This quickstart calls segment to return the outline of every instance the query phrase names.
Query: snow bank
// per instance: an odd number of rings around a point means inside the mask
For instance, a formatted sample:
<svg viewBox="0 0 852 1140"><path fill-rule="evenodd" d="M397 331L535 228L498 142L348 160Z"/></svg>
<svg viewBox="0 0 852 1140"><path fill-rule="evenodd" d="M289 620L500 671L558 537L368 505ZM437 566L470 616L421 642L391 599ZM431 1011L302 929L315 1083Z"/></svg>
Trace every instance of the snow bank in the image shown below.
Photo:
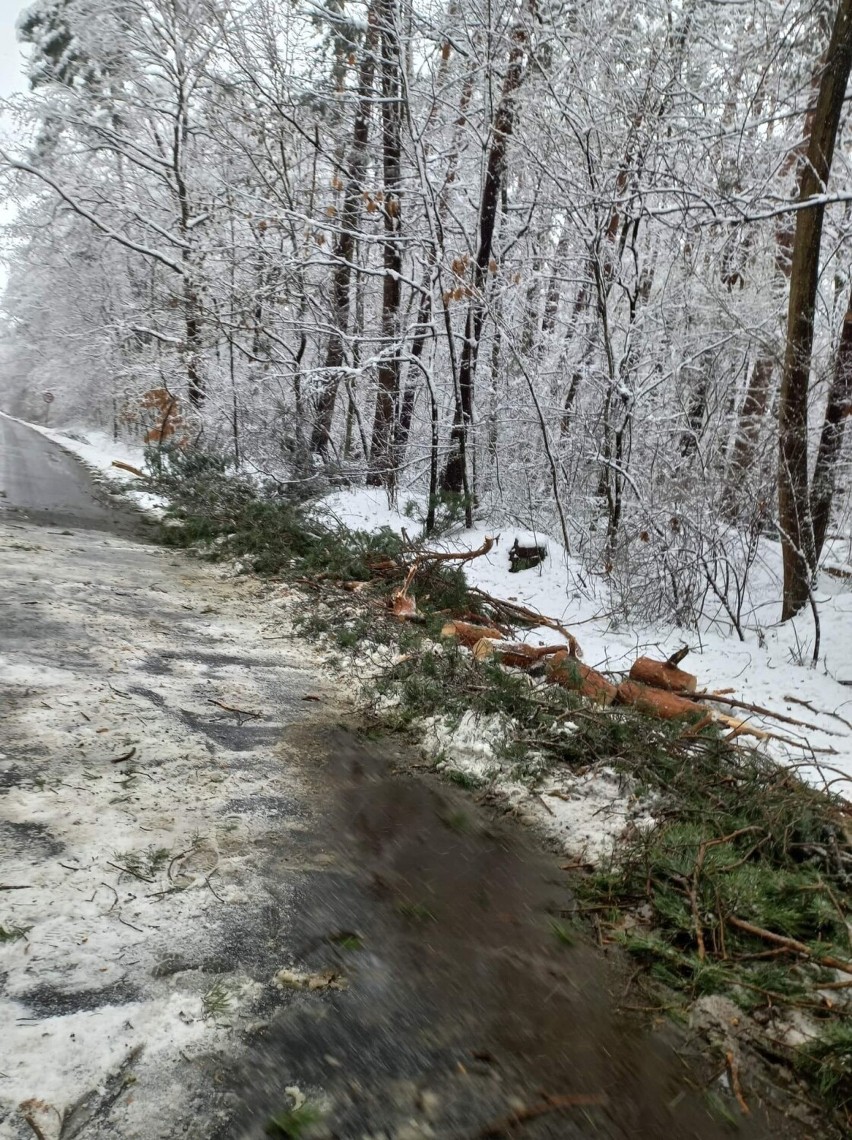
<svg viewBox="0 0 852 1140"><path fill-rule="evenodd" d="M457 724L440 717L429 718L424 724L424 749L439 760L438 767L459 773L477 783L488 781L499 773L501 766L497 758L500 749L512 729L512 722L506 718L498 715L483 716L469 709Z"/></svg>
<svg viewBox="0 0 852 1140"><path fill-rule="evenodd" d="M420 531L420 523L388 505L387 494L380 488L359 488L333 493L324 497L314 510L318 517L338 523L349 529L373 532L387 528L399 533L404 529L413 536Z"/></svg>

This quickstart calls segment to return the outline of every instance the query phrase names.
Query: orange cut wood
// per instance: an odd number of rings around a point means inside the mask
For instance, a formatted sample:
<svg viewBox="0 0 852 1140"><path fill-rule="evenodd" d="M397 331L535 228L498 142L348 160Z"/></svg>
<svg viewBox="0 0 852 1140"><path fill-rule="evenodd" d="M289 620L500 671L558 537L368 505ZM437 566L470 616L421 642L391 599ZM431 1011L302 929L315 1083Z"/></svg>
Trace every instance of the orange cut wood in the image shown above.
<svg viewBox="0 0 852 1140"><path fill-rule="evenodd" d="M632 706L644 713L664 719L697 719L712 714L712 710L689 699L668 691L628 680L619 685L615 696L619 703Z"/></svg>
<svg viewBox="0 0 852 1140"><path fill-rule="evenodd" d="M486 638L497 640L503 640L502 632L494 628L474 625L460 621L447 621L441 631L442 638L456 637L460 642L470 648L474 647L479 640Z"/></svg>
<svg viewBox="0 0 852 1140"><path fill-rule="evenodd" d="M494 656L500 664L509 667L528 669L540 662L543 658L566 652L562 646L536 647L521 643L516 643L505 641L495 641L490 636L481 638L474 647L474 656L480 660Z"/></svg>
<svg viewBox="0 0 852 1140"><path fill-rule="evenodd" d="M616 687L604 676L581 661L566 650L563 650L552 658L548 665L548 682L566 688L605 706L612 704L616 696Z"/></svg>
<svg viewBox="0 0 852 1140"><path fill-rule="evenodd" d="M668 662L662 662L646 657L640 657L632 665L629 675L630 680L659 689L677 693L687 693L696 691L697 678L693 675L684 671Z"/></svg>
<svg viewBox="0 0 852 1140"><path fill-rule="evenodd" d="M390 608L394 616L402 620L412 619L417 617L416 603L414 597L401 591L397 591L392 596L390 600Z"/></svg>

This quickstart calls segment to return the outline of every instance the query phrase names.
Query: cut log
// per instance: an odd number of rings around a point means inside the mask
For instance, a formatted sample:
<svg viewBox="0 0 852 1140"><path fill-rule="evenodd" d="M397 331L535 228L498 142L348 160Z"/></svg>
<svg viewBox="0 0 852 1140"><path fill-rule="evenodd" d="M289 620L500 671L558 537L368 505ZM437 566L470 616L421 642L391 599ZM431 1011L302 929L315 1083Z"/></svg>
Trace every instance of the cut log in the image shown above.
<svg viewBox="0 0 852 1140"><path fill-rule="evenodd" d="M441 638L448 638L454 637L471 649L483 638L487 638L499 641L503 639L501 631L492 627L478 626L464 622L451 620L445 623L441 631Z"/></svg>
<svg viewBox="0 0 852 1140"><path fill-rule="evenodd" d="M659 688L628 680L619 685L615 696L619 703L632 706L644 713L663 719L685 719L694 720L712 714L711 710L689 699Z"/></svg>
<svg viewBox="0 0 852 1140"><path fill-rule="evenodd" d="M128 472L140 479L147 480L148 476L143 472L137 468L123 461L117 460L110 461L112 466Z"/></svg>
<svg viewBox="0 0 852 1140"><path fill-rule="evenodd" d="M493 657L502 665L516 668L529 669L546 657L566 652L563 646L538 647L505 641L495 641L489 635L480 639L474 647L474 655L477 659L482 660Z"/></svg>
<svg viewBox="0 0 852 1140"><path fill-rule="evenodd" d="M582 656L579 645L575 637L559 622L532 609L511 601L497 598L473 586L469 591L470 595L492 608L499 617L511 622L519 619L525 623L536 626L543 625L555 630L565 637L569 647L576 656Z"/></svg>
<svg viewBox="0 0 852 1140"><path fill-rule="evenodd" d="M668 661L662 662L646 657L640 657L633 664L630 670L629 679L644 685L676 693L690 693L695 691L697 684L697 678L693 675L682 670Z"/></svg>
<svg viewBox="0 0 852 1140"><path fill-rule="evenodd" d="M585 664L567 651L563 650L548 661L548 682L576 692L604 706L612 704L616 696L616 687L604 676Z"/></svg>

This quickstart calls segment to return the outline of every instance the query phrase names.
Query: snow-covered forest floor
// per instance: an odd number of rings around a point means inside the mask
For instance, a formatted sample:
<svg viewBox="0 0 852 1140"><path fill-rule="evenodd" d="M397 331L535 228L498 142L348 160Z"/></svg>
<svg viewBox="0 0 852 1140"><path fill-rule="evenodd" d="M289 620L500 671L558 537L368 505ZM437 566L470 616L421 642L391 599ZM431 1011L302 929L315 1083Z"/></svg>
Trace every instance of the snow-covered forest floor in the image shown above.
<svg viewBox="0 0 852 1140"><path fill-rule="evenodd" d="M514 600L564 624L580 641L584 662L605 673L625 674L639 655L666 658L686 643L691 652L684 667L698 675L700 687L710 690L731 689L733 697L821 725L823 732L790 728L785 734L802 740L799 748L773 743L770 750L809 779L852 798L852 727L852 689L852 669L852 540L836 543L828 562L849 574L845 578L821 574L815 597L820 626L819 661L812 662L815 632L810 610L783 624L777 621L780 586L780 547L773 542L763 541L743 620L743 641L710 603L713 618L694 631L668 625L640 625L622 618L614 608L605 577L591 578L552 535L525 531L505 521L482 521L470 530L459 528L433 545L441 549L466 550L480 547L485 536L501 535L499 544L487 554L466 564L463 571L471 584L498 598ZM383 492L361 489L330 494L314 510L354 529L375 530L382 527L413 532L412 518L389 507ZM522 545L545 544L548 557L537 567L513 574L507 552L517 537ZM536 645L560 643L561 636L544 626L526 631L518 638ZM810 747L834 751L815 756ZM811 703L811 711L797 702Z"/></svg>

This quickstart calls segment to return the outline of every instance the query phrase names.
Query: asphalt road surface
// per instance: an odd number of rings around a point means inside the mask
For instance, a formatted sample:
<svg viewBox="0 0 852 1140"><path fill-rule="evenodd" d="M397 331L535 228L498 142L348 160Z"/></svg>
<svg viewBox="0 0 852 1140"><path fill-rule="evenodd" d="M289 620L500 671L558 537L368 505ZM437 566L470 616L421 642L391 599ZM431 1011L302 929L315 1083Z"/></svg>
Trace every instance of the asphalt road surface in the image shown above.
<svg viewBox="0 0 852 1140"><path fill-rule="evenodd" d="M499 818L469 795L413 772L419 757L398 745L367 740L324 672L318 652L298 638L287 615L289 587L239 578L132 538L137 516L110 504L73 458L25 427L0 417L0 886L0 1135L18 1140L250 1139L272 1134L363 1140L464 1140L488 1136L713 1140L729 1135L729 1123L710 1113L708 1091L722 1097L732 1117L740 1111L696 1038L626 1011L630 964L578 934L572 945L554 935L554 922L570 922L574 906L558 861L510 819ZM752 1114L739 1120L740 1137L801 1137L805 1130L763 1111L750 1089Z"/></svg>
<svg viewBox="0 0 852 1140"><path fill-rule="evenodd" d="M96 485L82 464L70 453L25 425L0 414L0 509L49 525L81 526L90 529L126 532L137 520L128 510L116 507Z"/></svg>

